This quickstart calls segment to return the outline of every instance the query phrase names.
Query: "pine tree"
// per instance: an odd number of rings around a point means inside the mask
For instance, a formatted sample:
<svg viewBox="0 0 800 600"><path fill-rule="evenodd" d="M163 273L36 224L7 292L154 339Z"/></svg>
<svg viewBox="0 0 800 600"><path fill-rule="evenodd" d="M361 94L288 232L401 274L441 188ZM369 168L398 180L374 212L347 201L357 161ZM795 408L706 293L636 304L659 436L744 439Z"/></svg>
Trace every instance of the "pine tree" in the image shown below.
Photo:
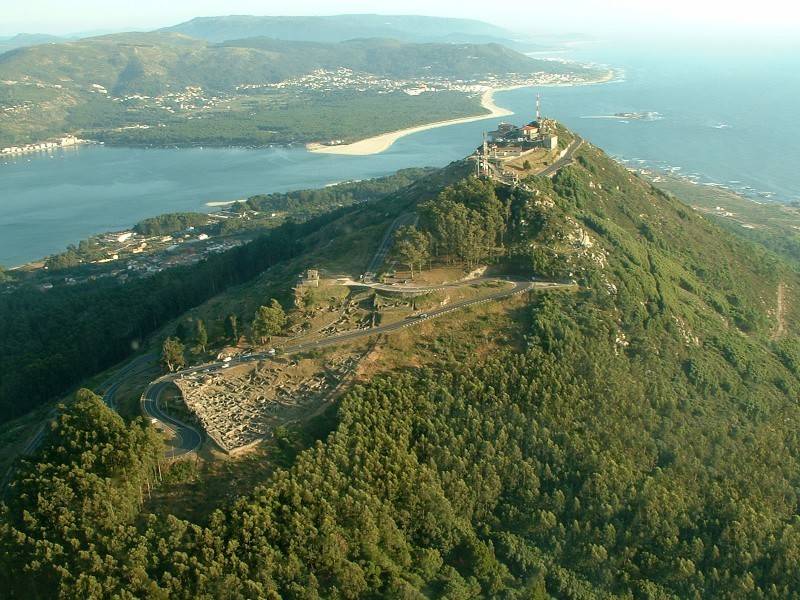
<svg viewBox="0 0 800 600"><path fill-rule="evenodd" d="M195 337L195 342L197 347L200 351L205 352L208 341L208 336L206 328L204 322L200 319L196 320Z"/></svg>
<svg viewBox="0 0 800 600"><path fill-rule="evenodd" d="M162 347L161 362L168 372L172 372L185 366L184 347L180 340L174 337L169 337L164 340Z"/></svg>
<svg viewBox="0 0 800 600"><path fill-rule="evenodd" d="M239 338L238 319L235 314L230 314L225 320L224 324L226 337L230 340L231 343L236 344Z"/></svg>
<svg viewBox="0 0 800 600"><path fill-rule="evenodd" d="M253 337L258 342L264 344L271 336L279 334L286 322L286 315L280 303L276 300L272 298L270 306L261 306L257 311L252 326Z"/></svg>

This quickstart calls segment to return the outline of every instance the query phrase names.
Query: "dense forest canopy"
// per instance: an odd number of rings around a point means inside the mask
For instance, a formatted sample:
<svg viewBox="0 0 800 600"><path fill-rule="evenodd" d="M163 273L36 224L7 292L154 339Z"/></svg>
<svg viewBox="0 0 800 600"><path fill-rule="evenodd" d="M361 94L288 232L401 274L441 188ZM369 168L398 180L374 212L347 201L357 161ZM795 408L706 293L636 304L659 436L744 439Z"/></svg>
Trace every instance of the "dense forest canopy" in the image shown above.
<svg viewBox="0 0 800 600"><path fill-rule="evenodd" d="M674 199L658 192L587 144L577 162L551 180L533 178L516 191L471 178L416 194L421 227L441 256L466 264L479 259L527 275L575 278L581 290L531 296L514 315L516 341L485 357L479 337L458 346L444 330L430 342L437 356L430 363L399 372L387 372L351 389L341 400L335 432L298 455L292 466L278 470L251 494L209 515L202 523L123 511L110 521L105 512L66 518L66 528L43 498L52 480L29 475L80 466L58 496L68 498L76 486L90 507L123 493L128 508L137 504L137 483L153 469L130 451L115 458L114 469L77 451L101 422L129 447L145 443L135 423L125 427L81 394L44 447L13 484L3 518L0 564L11 597L68 597L79 589L83 597L266 598L597 598L676 599L800 598L799 442L800 346L793 323L783 337L775 335L774 297L777 284L798 286L797 275L765 250L730 236ZM465 230L480 241L481 257L462 253L451 232ZM101 476L111 480L97 489L89 484ZM479 325L489 336L493 325L488 319Z"/></svg>

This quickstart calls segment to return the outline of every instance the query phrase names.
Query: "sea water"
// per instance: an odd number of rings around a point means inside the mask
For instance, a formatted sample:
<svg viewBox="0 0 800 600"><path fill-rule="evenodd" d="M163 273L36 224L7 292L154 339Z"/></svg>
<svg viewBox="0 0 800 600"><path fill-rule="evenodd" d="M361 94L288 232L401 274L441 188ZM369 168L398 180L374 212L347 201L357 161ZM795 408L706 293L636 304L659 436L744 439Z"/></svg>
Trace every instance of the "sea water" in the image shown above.
<svg viewBox="0 0 800 600"><path fill-rule="evenodd" d="M648 45L590 44L553 57L603 63L620 70L616 82L599 85L516 90L496 94L496 102L518 114L503 119L520 123L534 118L536 92L541 92L544 115L554 117L615 156L642 167L657 167L688 176L700 183L724 184L762 200L800 201L799 148L800 54L780 47L702 49L682 44L653 47ZM212 210L208 203L243 198L254 194L324 186L336 182L374 177L412 166L441 166L470 154L480 142L482 132L494 128L501 119L492 119L425 131L401 139L383 154L359 157L309 153L302 149L145 149L86 146L66 151L0 159L0 265L16 265L54 253L93 234L130 227L142 218L173 211ZM653 113L641 119L609 118L619 113Z"/></svg>

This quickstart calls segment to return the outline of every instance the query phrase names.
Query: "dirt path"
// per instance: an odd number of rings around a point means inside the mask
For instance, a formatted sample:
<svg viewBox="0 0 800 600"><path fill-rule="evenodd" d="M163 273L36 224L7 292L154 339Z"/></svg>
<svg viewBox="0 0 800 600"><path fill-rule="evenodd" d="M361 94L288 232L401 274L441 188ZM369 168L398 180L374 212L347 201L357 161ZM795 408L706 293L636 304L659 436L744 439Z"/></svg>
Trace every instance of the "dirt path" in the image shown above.
<svg viewBox="0 0 800 600"><path fill-rule="evenodd" d="M785 285L782 281L778 286L777 293L777 301L776 312L777 326L771 337L772 340L777 340L783 337L786 333L785 312Z"/></svg>

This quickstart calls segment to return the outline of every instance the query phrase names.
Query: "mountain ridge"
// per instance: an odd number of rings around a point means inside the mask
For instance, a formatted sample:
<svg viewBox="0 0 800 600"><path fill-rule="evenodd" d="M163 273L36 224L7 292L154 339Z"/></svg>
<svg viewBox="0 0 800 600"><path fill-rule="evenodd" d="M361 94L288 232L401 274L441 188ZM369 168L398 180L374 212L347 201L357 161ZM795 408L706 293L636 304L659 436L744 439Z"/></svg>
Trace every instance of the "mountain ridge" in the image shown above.
<svg viewBox="0 0 800 600"><path fill-rule="evenodd" d="M113 142L124 136L167 133L154 128L174 127L186 133L168 137L173 144L183 140L214 144L221 120L234 132L221 134L235 144L257 144L319 141L327 133L311 131L317 106L340 111L337 121L353 122L345 107L354 95L378 111L382 100L391 98L395 114L409 113L414 104L418 112L435 113L438 119L447 118L447 104L452 107L452 117L464 116L465 104L474 105L472 114L481 113L477 100L468 101L463 93L447 90L416 98L402 93L402 80L416 81L426 77L457 81L497 76L542 73L590 79L599 75L598 69L534 59L497 44L420 44L379 39L363 39L337 43L282 41L269 38L252 38L215 44L176 32L114 34L61 43L18 48L0 55L0 105L6 109L0 113L0 147L39 141L69 132ZM297 80L327 70L328 86L318 90L321 84L296 82L285 91L274 86L280 82ZM280 106L309 109L290 123L275 122L286 116ZM264 112L268 123L253 123L249 116ZM420 123L401 118L394 130ZM193 131L199 128L213 133L196 136ZM280 134L286 130L300 129L300 134ZM336 72L341 69L355 72L344 76ZM338 138L348 137L344 132L335 132Z"/></svg>
<svg viewBox="0 0 800 600"><path fill-rule="evenodd" d="M794 598L798 596L800 441L794 425L800 417L800 355L798 306L790 301L781 339L772 339L780 320L774 313L777 291L800 289L800 275L762 248L733 236L627 170L590 144L582 145L573 163L551 178L534 177L515 188L471 176L464 162L426 177L379 200L345 209L303 236L304 249L184 315L207 324L212 345L227 314L248 314L267 298L289 294L299 271L311 267L333 272L362 263L365 237L376 242L396 215L417 212L419 231L430 238L433 262L470 268L476 261L516 276L576 279L579 291L516 297L502 306L478 308L379 340L365 369L314 433L285 425L259 459L225 462L225 469L255 469L252 482L236 495L214 469L196 471L186 462L155 487L161 503L137 502L153 478L155 466L141 461L159 451L139 430L146 427L112 420L101 401L84 392L66 408L39 455L23 465L0 523L0 567L17 596L97 589L100 595L157 593L172 597L260 597L547 598ZM175 516L176 496L204 509L198 516ZM294 317L331 301L312 297L309 305L297 306ZM179 323L171 322L153 340L178 334ZM85 554L45 552L53 546L80 548ZM103 509L113 497L126 510L113 513ZM92 439L99 459L84 449L82 439ZM224 490L210 501L212 481Z"/></svg>
<svg viewBox="0 0 800 600"><path fill-rule="evenodd" d="M267 37L295 41L317 41L336 42L361 37L392 37L410 42L434 42L448 40L456 42L479 41L513 42L520 36L504 28L478 20L410 15L382 15L366 14L353 14L303 17L299 16L272 16L234 15L210 17L199 17L161 30L177 31L214 42L219 42L250 37Z"/></svg>

